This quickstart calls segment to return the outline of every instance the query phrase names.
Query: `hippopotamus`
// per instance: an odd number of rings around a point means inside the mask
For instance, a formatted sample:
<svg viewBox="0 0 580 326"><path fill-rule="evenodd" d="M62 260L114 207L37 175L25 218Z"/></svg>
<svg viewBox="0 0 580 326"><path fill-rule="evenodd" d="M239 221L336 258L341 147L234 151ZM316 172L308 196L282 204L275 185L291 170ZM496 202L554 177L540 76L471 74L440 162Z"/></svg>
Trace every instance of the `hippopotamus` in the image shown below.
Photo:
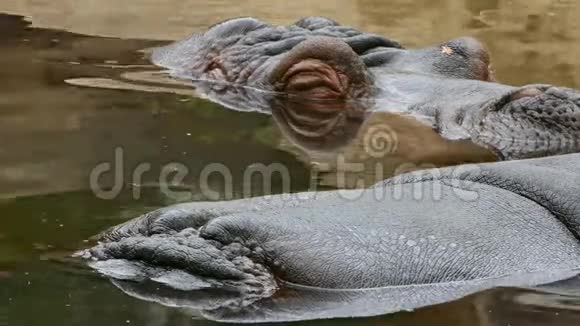
<svg viewBox="0 0 580 326"><path fill-rule="evenodd" d="M287 94L318 101L341 100L346 106L354 100L371 99L375 109L407 114L427 124L445 138L451 140L469 140L492 151L501 159L517 159L576 152L580 150L578 135L580 131L580 93L572 89L539 84L514 87L495 82L489 54L481 43L470 37L459 38L430 48L414 50L404 49L399 43L378 35L362 32L322 17L308 17L286 27L273 26L252 18L233 19L214 25L205 32L156 50L152 55L152 62L169 70L173 76L185 79L221 82ZM345 110L345 119L350 118L352 110Z"/></svg>
<svg viewBox="0 0 580 326"><path fill-rule="evenodd" d="M233 322L263 322L379 315L451 301L479 291L500 286L529 287L555 292L564 288L558 284L577 284L580 271L580 160L579 147L580 92L571 89L540 84L516 87L495 83L488 54L480 43L470 38L457 39L428 49L406 50L398 43L377 35L363 33L325 18L305 18L290 26L276 27L251 18L234 19L212 26L207 31L153 52L152 60L179 78L250 88L317 103L331 101L333 109L358 112L350 103L371 100L371 108L387 107L389 111L411 115L450 141L468 140L493 152L501 162L469 164L404 173L362 189L324 191L274 195L229 201L184 203L162 208L112 227L96 237L100 242L75 254L90 261L89 266L112 279L114 284L132 296L172 306L193 308L208 319ZM308 107L323 114L325 106L313 105Z"/></svg>

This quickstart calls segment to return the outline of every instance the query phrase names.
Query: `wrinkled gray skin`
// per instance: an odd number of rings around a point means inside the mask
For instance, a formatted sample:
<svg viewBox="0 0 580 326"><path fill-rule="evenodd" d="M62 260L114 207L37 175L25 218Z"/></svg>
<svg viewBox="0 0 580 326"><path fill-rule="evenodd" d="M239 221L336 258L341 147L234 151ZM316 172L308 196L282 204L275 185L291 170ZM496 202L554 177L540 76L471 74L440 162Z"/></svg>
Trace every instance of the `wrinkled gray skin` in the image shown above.
<svg viewBox="0 0 580 326"><path fill-rule="evenodd" d="M235 322L253 322L377 315L450 301L478 291L499 286L534 286L561 280L575 285L574 277L580 272L580 154L429 170L389 179L368 189L282 195L223 202L186 203L157 210L103 232L98 245L77 254L91 260L90 266L110 277L117 286L130 295L168 305L191 308L210 319ZM578 95L573 90L540 86L516 88L479 80L489 77L484 54L474 41L467 39L449 42L452 54L439 53L439 48L408 52L381 37L364 34L323 19L309 18L289 27L272 27L252 19L238 19L214 26L207 32L156 54L156 60L177 68L175 74L246 84L318 98L353 98L397 93L396 101L410 104L406 109L433 115L442 133L468 132L473 137L495 141L497 135L532 137L539 142L516 143L498 149L504 156L513 157L517 153L557 153L577 148ZM318 59L292 69L305 53ZM308 50L315 45L335 47L335 52ZM305 39L311 35L331 36L312 43ZM550 291L568 286L551 285ZM336 66L330 70L320 60ZM175 51L190 55L180 58Z"/></svg>
<svg viewBox="0 0 580 326"><path fill-rule="evenodd" d="M152 57L154 63L167 68L176 76L189 79L218 81L295 94L312 99L348 99L373 98L377 109L410 114L429 124L444 137L450 139L469 139L492 150L502 159L517 159L576 152L580 150L580 93L576 90L548 85L508 86L494 82L488 53L477 40L467 37L456 39L427 49L405 50L397 43L381 36L362 32L327 19L318 17L308 17L286 27L269 25L252 18L238 18L214 25L206 32L157 50Z"/></svg>
<svg viewBox="0 0 580 326"><path fill-rule="evenodd" d="M428 170L387 180L367 189L264 197L226 202L205 202L181 204L158 210L110 229L101 235L101 244L78 254L93 259L92 267L115 279L118 286L131 295L173 306L196 307L208 318L229 321L271 321L375 315L449 301L477 291L501 285L526 286L546 283L575 276L580 269L580 153L545 158ZM415 198L417 189L424 190L421 198Z"/></svg>

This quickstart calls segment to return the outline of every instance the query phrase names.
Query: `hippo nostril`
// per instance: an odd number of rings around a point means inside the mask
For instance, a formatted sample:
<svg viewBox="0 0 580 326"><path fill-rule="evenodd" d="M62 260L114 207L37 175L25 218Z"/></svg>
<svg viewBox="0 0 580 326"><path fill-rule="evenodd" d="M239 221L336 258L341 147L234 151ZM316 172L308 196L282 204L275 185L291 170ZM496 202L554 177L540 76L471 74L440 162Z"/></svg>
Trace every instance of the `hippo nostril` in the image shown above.
<svg viewBox="0 0 580 326"><path fill-rule="evenodd" d="M304 60L291 67L282 79L282 86L285 92L308 94L313 97L325 98L323 97L337 98L345 94L345 88L347 88L348 81L336 71L324 63L317 60Z"/></svg>
<svg viewBox="0 0 580 326"><path fill-rule="evenodd" d="M323 99L356 98L366 95L369 90L370 78L362 61L356 53L344 41L328 37L311 37L300 43L284 56L270 74L270 82L278 92L297 93L305 97Z"/></svg>
<svg viewBox="0 0 580 326"><path fill-rule="evenodd" d="M204 73L208 74L210 76L214 79L219 80L228 80L228 76L226 72L226 70L221 61L217 59L214 59L207 65L204 71Z"/></svg>

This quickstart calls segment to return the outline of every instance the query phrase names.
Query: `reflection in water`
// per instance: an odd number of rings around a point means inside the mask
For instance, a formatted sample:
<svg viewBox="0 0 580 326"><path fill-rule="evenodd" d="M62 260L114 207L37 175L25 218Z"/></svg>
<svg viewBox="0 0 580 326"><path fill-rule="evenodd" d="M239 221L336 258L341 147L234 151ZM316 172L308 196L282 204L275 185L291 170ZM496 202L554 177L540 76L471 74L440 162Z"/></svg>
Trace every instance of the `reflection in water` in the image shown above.
<svg viewBox="0 0 580 326"><path fill-rule="evenodd" d="M344 317L371 316L402 311L411 311L418 308L452 300L461 292L460 296L507 284L514 286L531 282L545 282L577 276L561 283L579 283L577 272L566 271L551 273L525 273L502 278L475 281L432 284L418 284L412 287L400 286L360 289L326 289L285 283L281 282L280 287L272 296L268 295L259 299L254 296L248 296L232 289L206 286L185 290L177 290L165 284L160 276L156 276L156 282L148 281L131 282L122 278L132 279L131 270L142 271L143 267L131 268L132 262L120 261L96 262L100 271L111 278L114 285L130 296L172 307L186 308L193 315L202 316L211 320L231 322L269 322L292 321ZM509 312L519 305L526 307L541 307L546 311L562 311L572 313L566 318L558 318L560 322L577 320L573 314L578 298L567 297L565 292L559 295L532 289L521 288L503 292L499 291L485 291L474 297L474 308L460 317L471 319L470 324L493 325L509 320L514 315ZM163 278L170 283L178 280L189 284L200 285L204 282L190 275L174 275ZM531 318L520 307L518 321L524 321ZM176 274L182 273L169 271L161 273ZM105 265L117 265L109 270ZM119 270L124 270L127 274L119 275ZM128 265L120 269L120 265Z"/></svg>
<svg viewBox="0 0 580 326"><path fill-rule="evenodd" d="M345 100L341 99L313 100L220 83L192 82L198 94L236 111L267 113L273 115L273 120L283 136L279 147L294 154L305 164L318 172L321 185L339 188L348 188L368 186L395 175L421 169L453 165L464 163L496 161L496 155L468 140L453 141L443 138L430 126L409 113L389 112L371 99Z"/></svg>
<svg viewBox="0 0 580 326"><path fill-rule="evenodd" d="M223 110L216 104L188 97L192 90L180 87L142 83L137 90L131 76L121 79L119 75L142 70L148 63L139 50L160 44L157 40L180 39L219 20L241 15L256 16L272 23L291 23L301 16L321 15L402 41L407 46L424 46L467 34L475 35L484 41L494 55L494 65L498 79L509 84L527 84L539 81L579 88L580 6L574 1L550 0L502 0L384 1L380 0L271 2L265 0L242 2L230 0L201 4L195 0L154 2L137 0L129 5L122 1L66 0L42 1L2 0L0 10L30 16L33 26L53 29L32 28L20 17L0 15L0 75L3 81L0 93L0 208L0 324L17 325L192 325L211 324L206 321L192 318L190 313L130 298L101 278L74 274L47 260L55 253L77 248L82 240L106 227L168 203L167 198L155 190L136 201L130 196L130 187L115 201L98 200L88 191L87 176L95 164L109 159L115 147L121 145L130 150L128 167L147 160L157 165L173 161L183 162L197 172L208 162L222 162L237 171L257 162L282 162L290 167L294 180L300 180L294 191L307 188L308 172L290 156L272 148L278 146L309 163L337 161L331 157L338 151L300 144L295 140L279 142L267 116ZM578 325L577 294L559 295L520 290L497 289L451 303L383 317L360 320L318 321L306 324L437 325ZM383 123L395 116L365 116L356 135L340 149L353 154L344 161L355 162L364 138L357 140L374 119ZM331 167L328 178L321 173L322 184L337 185ZM63 80L76 80L79 84L99 87L83 88L66 85ZM61 30L85 34L112 37L104 38L68 33ZM478 157L469 150L460 149L470 157ZM417 130L416 121L411 121L409 130ZM155 179L146 179L147 183L155 185ZM220 190L222 180L213 185ZM450 150L434 149L435 154ZM364 182L372 183L374 175Z"/></svg>
<svg viewBox="0 0 580 326"><path fill-rule="evenodd" d="M429 125L410 113L390 112L369 98L350 100L335 99L315 100L275 93L253 88L208 81L179 81L169 79L164 72L136 72L121 75L127 81L83 78L66 80L70 84L82 86L127 89L141 91L193 95L206 98L234 111L245 112L256 112L271 115L282 137L278 142L278 148L293 154L316 174L317 181L321 186L337 188L365 187L392 176L416 170L467 163L496 161L496 155L468 140L449 140L444 138ZM142 82L156 82L156 87Z"/></svg>

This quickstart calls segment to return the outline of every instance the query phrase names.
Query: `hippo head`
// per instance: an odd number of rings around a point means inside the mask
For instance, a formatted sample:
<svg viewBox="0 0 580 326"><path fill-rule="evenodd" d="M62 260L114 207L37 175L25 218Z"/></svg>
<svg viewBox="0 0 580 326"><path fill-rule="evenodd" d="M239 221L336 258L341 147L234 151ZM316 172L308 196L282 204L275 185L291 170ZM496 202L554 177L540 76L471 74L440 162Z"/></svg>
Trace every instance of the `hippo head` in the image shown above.
<svg viewBox="0 0 580 326"><path fill-rule="evenodd" d="M580 134L580 98L574 90L543 85L514 87L494 82L489 53L478 41L467 36L424 49L406 50L398 43L378 35L365 33L324 18L310 17L285 27L273 26L252 18L233 19L212 26L205 32L156 50L152 56L153 63L169 69L174 76L187 79L213 81L285 94L313 101L332 101L333 105L308 105L316 111L311 115L316 116L321 112L336 111L361 112L360 106L348 104L353 101L366 100L365 110L394 112L412 116L427 124L443 137L450 140L469 140L494 152L501 159L513 159L580 151L578 139Z"/></svg>
<svg viewBox="0 0 580 326"><path fill-rule="evenodd" d="M303 19L288 27L273 27L253 18L238 18L216 24L204 33L194 35L190 38L159 49L153 53L153 63L173 70L176 75L187 78L222 81L243 85L254 85L259 87L292 93L304 93L313 97L334 97L343 96L358 97L368 94L373 85L372 77L366 69L376 67L399 72L436 75L442 77L488 80L492 77L489 68L489 55L479 42L471 38L462 38L443 44L439 47L412 51L404 50L398 43L377 35L360 32L324 18L312 17Z"/></svg>

